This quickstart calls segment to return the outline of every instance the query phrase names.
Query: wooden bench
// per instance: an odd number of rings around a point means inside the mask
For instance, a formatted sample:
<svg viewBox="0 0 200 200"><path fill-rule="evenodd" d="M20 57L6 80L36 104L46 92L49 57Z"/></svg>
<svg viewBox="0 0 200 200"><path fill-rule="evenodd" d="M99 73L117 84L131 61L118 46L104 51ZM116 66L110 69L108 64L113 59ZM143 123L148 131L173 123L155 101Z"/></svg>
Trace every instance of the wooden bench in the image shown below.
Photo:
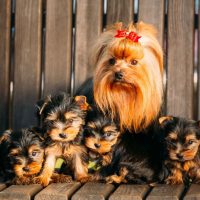
<svg viewBox="0 0 200 200"><path fill-rule="evenodd" d="M197 0L106 0L9 0L0 0L0 131L10 128L16 129L38 124L35 114L35 101L48 94L53 94L59 91L66 91L72 94L86 78L92 76L94 68L88 64L90 48L98 36L106 26L117 21L129 22L142 20L153 24L157 27L159 40L164 49L165 63L164 83L165 87L165 102L163 110L167 114L182 116L196 119L200 119L200 76L198 63L200 56L198 49L200 43L198 38L199 32L198 28L200 24ZM127 199L200 199L200 185L192 185L186 189L183 185L174 186L160 185L153 188L146 185L123 185L117 186L99 183L88 183L83 186L79 183L65 184L52 184L44 189L39 185L17 186L13 185L7 188L3 182L0 186L0 200L7 199L35 199L39 200L54 199L110 199L114 200Z"/></svg>

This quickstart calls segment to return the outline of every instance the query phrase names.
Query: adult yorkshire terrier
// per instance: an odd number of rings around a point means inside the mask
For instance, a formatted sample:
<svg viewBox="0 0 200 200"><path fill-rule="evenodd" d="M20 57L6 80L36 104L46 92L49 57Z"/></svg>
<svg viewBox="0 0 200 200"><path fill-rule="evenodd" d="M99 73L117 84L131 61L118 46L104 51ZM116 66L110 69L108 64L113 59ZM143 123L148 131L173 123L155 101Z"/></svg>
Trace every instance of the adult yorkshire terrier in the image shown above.
<svg viewBox="0 0 200 200"><path fill-rule="evenodd" d="M175 117L169 116L166 116L159 118L161 128L161 132L163 136L163 140L166 154L165 164L169 172L169 176L164 180L168 184L180 184L187 181L188 179L193 181L195 183L200 183L200 153L199 149L200 141L200 131L199 122L182 118Z"/></svg>
<svg viewBox="0 0 200 200"><path fill-rule="evenodd" d="M93 78L88 81L78 90L77 94L82 94L88 96L89 103L91 103L93 94L94 100L98 107L105 113L111 115L111 118L119 120L121 129L127 129L131 131L138 132L150 125L159 113L162 101L163 89L162 81L163 63L163 53L156 37L156 31L153 26L140 22L136 24L129 24L126 28L122 23L118 23L103 33L95 43L92 56L92 65L97 67ZM93 86L93 93L92 95L92 88Z"/></svg>

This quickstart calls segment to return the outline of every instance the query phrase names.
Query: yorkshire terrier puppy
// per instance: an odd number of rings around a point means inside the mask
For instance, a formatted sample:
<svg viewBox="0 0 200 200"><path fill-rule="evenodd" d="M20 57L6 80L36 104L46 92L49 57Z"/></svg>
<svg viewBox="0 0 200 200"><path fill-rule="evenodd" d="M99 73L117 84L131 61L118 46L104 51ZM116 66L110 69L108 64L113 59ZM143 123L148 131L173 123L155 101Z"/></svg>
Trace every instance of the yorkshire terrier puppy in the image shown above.
<svg viewBox="0 0 200 200"><path fill-rule="evenodd" d="M156 31L153 26L140 22L136 24L129 24L126 28L122 23L118 23L111 27L101 34L99 38L94 45L92 56L91 54L92 61L91 65L96 67L96 70L93 79L88 80L77 92L78 95L84 95L92 102L94 101L101 111L106 114L110 114L111 118L119 121L121 131L122 130L127 129L132 132L139 132L149 126L158 115L162 103L163 89L162 79L163 65L163 53L156 37Z"/></svg>
<svg viewBox="0 0 200 200"><path fill-rule="evenodd" d="M200 183L200 153L199 149L200 141L200 131L199 122L191 120L169 116L165 116L160 118L159 119L160 125L164 140L163 140L166 153L165 165L169 172L169 176L164 180L168 184L180 184L187 181L189 179L196 183Z"/></svg>
<svg viewBox="0 0 200 200"><path fill-rule="evenodd" d="M1 171L3 172L5 181L8 182L12 181L12 183L19 184L30 184L31 179L39 173L42 168L44 157L44 147L43 140L39 134L32 129L23 129L20 131L5 131L0 137L0 149Z"/></svg>
<svg viewBox="0 0 200 200"><path fill-rule="evenodd" d="M35 183L40 183L45 186L49 184L54 169L55 163L57 158L63 158L68 166L74 173L74 178L79 181L83 181L87 178L88 174L87 163L88 161L86 148L82 144L82 138L83 126L85 123L85 118L88 105L86 101L86 97L82 96L76 96L75 98L71 98L64 93L61 93L52 97L48 97L45 99L38 102L38 106L40 110L40 113L42 121L42 127L44 132L44 136L46 144L45 153L45 157L46 157L43 169L39 177L35 178Z"/></svg>
<svg viewBox="0 0 200 200"><path fill-rule="evenodd" d="M153 125L144 131L137 134L133 134L129 132L124 132L121 136L118 143L113 151L112 160L110 164L106 166L101 168L98 173L97 179L105 181L111 183L118 183L125 182L137 184L151 184L157 182L161 182L166 176L167 171L164 168L163 164L162 146L158 137L157 136L157 126Z"/></svg>
<svg viewBox="0 0 200 200"><path fill-rule="evenodd" d="M89 158L89 171L92 172L97 170L103 166L109 165L111 161L114 147L117 143L120 135L119 127L110 119L99 112L95 110L93 110L88 112L87 119L87 123L84 129L84 143L87 148L88 148Z"/></svg>

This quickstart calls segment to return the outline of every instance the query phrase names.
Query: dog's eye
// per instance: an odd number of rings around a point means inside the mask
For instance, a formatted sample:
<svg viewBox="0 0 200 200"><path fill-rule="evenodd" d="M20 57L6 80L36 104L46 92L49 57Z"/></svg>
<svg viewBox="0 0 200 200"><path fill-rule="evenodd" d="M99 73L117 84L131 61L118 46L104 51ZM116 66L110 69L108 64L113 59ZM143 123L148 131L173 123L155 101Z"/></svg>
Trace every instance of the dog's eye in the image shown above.
<svg viewBox="0 0 200 200"><path fill-rule="evenodd" d="M33 150L32 155L33 157L37 155L38 152L34 151Z"/></svg>
<svg viewBox="0 0 200 200"><path fill-rule="evenodd" d="M104 135L107 137L111 136L113 134L110 132L108 132Z"/></svg>
<svg viewBox="0 0 200 200"><path fill-rule="evenodd" d="M195 142L192 140L190 140L186 143L189 145L193 144Z"/></svg>
<svg viewBox="0 0 200 200"><path fill-rule="evenodd" d="M111 58L110 60L109 58L109 64L111 65L115 65L116 61L115 58Z"/></svg>
<svg viewBox="0 0 200 200"><path fill-rule="evenodd" d="M68 122L71 123L73 122L73 119L68 119Z"/></svg>
<svg viewBox="0 0 200 200"><path fill-rule="evenodd" d="M134 59L132 60L131 61L131 65L135 65L139 62L138 61Z"/></svg>

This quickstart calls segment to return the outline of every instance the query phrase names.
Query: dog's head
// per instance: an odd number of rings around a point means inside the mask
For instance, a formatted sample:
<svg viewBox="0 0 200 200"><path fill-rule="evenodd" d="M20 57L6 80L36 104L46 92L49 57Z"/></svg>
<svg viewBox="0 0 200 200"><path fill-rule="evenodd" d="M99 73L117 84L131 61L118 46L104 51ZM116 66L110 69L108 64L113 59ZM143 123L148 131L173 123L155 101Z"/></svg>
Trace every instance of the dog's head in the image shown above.
<svg viewBox="0 0 200 200"><path fill-rule="evenodd" d="M85 123L85 118L88 107L85 96L77 96L74 98L69 97L69 96L64 93L59 93L59 94L52 97L48 97L45 99L38 102L38 106L40 109L40 113L42 116L42 124L44 128L46 133L53 141L57 141L66 142L74 140L82 128L82 127Z"/></svg>
<svg viewBox="0 0 200 200"><path fill-rule="evenodd" d="M131 24L125 28L121 23L119 23L104 32L96 43L92 56L93 61L92 65L97 67L94 79L94 97L97 104L104 113L110 113L113 120L114 119L119 118L120 124L120 128L125 128L136 131L136 132L148 126L159 112L162 100L162 82L163 60L163 52L156 38L156 30L150 25L141 22L135 25ZM120 36L120 31L125 32ZM135 37L130 36L135 34Z"/></svg>
<svg viewBox="0 0 200 200"><path fill-rule="evenodd" d="M162 133L163 133L165 145L168 153L169 158L172 160L176 160L182 162L190 160L193 160L197 153L199 148L200 140L200 131L199 122L182 118L175 117L169 116L165 116L160 118L159 117L159 121Z"/></svg>

